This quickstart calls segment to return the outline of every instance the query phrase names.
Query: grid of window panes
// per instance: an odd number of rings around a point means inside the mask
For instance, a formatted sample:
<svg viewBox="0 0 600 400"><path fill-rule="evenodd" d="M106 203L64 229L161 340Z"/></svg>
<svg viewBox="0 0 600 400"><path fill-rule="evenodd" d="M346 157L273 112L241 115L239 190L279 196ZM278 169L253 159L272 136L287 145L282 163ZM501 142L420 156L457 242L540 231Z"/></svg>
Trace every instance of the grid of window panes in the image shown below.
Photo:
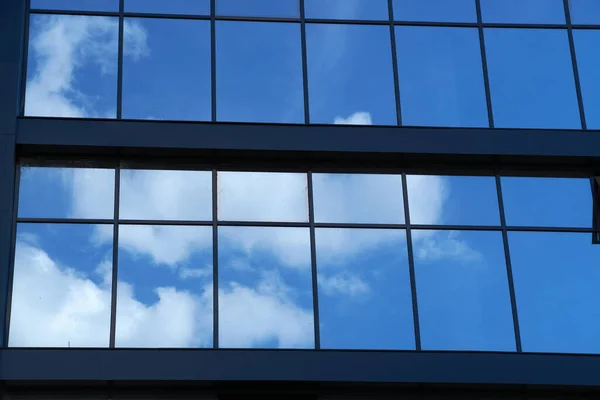
<svg viewBox="0 0 600 400"><path fill-rule="evenodd" d="M443 350L599 353L600 281L600 247L592 245L592 180L588 178L501 176L453 176L406 174L369 174L318 172L264 172L174 169L160 170L122 164L116 168L24 165L20 170L18 217L12 285L9 342L10 347L273 348L388 350Z"/></svg>
<svg viewBox="0 0 600 400"><path fill-rule="evenodd" d="M23 111L25 116L76 117L233 122L340 124L463 127L600 129L600 113L593 112L600 106L600 68L595 45L600 39L600 2L591 0L178 0L31 0Z"/></svg>

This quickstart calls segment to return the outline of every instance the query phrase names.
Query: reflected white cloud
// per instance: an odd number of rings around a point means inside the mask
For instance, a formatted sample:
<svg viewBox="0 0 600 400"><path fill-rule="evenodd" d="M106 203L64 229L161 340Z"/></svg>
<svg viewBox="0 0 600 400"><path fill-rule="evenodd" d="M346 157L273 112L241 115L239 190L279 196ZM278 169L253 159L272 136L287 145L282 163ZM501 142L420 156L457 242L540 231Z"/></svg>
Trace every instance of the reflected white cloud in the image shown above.
<svg viewBox="0 0 600 400"><path fill-rule="evenodd" d="M366 112L357 112L345 118L341 117L336 117L334 121L335 124L344 125L372 125L372 119L370 113Z"/></svg>
<svg viewBox="0 0 600 400"><path fill-rule="evenodd" d="M456 231L445 232L421 231L420 236L422 239L416 249L415 254L418 259L426 261L435 261L443 259L468 263L481 261L484 257L481 253L471 248L468 242L460 238L460 232ZM413 231L416 233L420 231Z"/></svg>
<svg viewBox="0 0 600 400"><path fill-rule="evenodd" d="M318 275L319 283L319 287L326 295L333 296L337 294L356 296L363 295L369 293L370 289L369 285L358 276L347 271L329 276L325 275Z"/></svg>

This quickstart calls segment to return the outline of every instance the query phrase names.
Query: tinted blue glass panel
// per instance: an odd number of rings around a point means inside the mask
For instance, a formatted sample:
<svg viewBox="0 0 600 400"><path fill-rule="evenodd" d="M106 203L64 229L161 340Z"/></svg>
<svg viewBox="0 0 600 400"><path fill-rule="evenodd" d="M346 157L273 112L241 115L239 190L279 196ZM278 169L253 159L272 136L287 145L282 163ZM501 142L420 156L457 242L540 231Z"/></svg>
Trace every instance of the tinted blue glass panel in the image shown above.
<svg viewBox="0 0 600 400"><path fill-rule="evenodd" d="M481 54L477 29L434 27L414 27L405 26L396 28L396 36L403 125L488 127L488 120L482 69Z"/></svg>
<svg viewBox="0 0 600 400"><path fill-rule="evenodd" d="M19 224L17 230L9 346L14 347L108 347L110 332L112 265L112 226L32 224ZM109 228L105 234L99 235L103 228Z"/></svg>
<svg viewBox="0 0 600 400"><path fill-rule="evenodd" d="M191 1L187 0L171 0L167 1L155 0L125 0L125 11L128 12L154 13L177 14L210 15L210 0L195 0Z"/></svg>
<svg viewBox="0 0 600 400"><path fill-rule="evenodd" d="M262 16L285 17L299 17L299 0L255 0L251 1L243 0L216 0L216 13L222 15L249 16Z"/></svg>
<svg viewBox="0 0 600 400"><path fill-rule="evenodd" d="M212 347L213 314L212 299L213 288L212 283L212 227L176 226L142 226L128 225L119 227L119 258L116 333L116 347Z"/></svg>
<svg viewBox="0 0 600 400"><path fill-rule="evenodd" d="M338 19L357 20L385 20L389 19L388 10L388 4L387 0L305 0L305 18L312 18Z"/></svg>
<svg viewBox="0 0 600 400"><path fill-rule="evenodd" d="M595 30L573 30L578 69L585 113L587 127L590 129L600 129L600 115L599 111L600 107L600 77L599 61L597 56L600 37L600 32Z"/></svg>
<svg viewBox="0 0 600 400"><path fill-rule="evenodd" d="M229 348L314 348L314 323L312 299L312 276L311 271L309 230L304 228L262 228L220 227L219 232L219 346Z"/></svg>
<svg viewBox="0 0 600 400"><path fill-rule="evenodd" d="M569 4L571 20L573 24L600 24L600 3L596 0L569 0Z"/></svg>
<svg viewBox="0 0 600 400"><path fill-rule="evenodd" d="M565 18L564 5L562 0L481 0L481 9L483 22L512 23L523 23L558 24L565 23Z"/></svg>
<svg viewBox="0 0 600 400"><path fill-rule="evenodd" d="M390 28L383 26L316 24L308 24L306 28L307 32L307 50L309 93L311 122L328 124L393 125L397 124L390 38Z"/></svg>
<svg viewBox="0 0 600 400"><path fill-rule="evenodd" d="M211 80L210 57L210 21L200 21L139 18L139 19L125 19L126 23L133 22L143 30L148 44L147 50L142 53L129 53L124 57L123 74L123 118L143 119L192 120L211 120ZM124 48L131 48L135 36L125 35ZM173 42L175 37L177 45Z"/></svg>
<svg viewBox="0 0 600 400"><path fill-rule="evenodd" d="M500 225L495 177L445 176L441 177L413 176L408 176L407 180L411 218L411 223L416 224L478 225ZM435 208L433 201L424 211L423 201L426 197L430 199L440 198L439 218L431 218Z"/></svg>
<svg viewBox="0 0 600 400"><path fill-rule="evenodd" d="M317 229L316 233L321 347L331 349L414 349L415 343L409 272L407 260L405 231L401 230Z"/></svg>
<svg viewBox="0 0 600 400"><path fill-rule="evenodd" d="M83 11L118 11L119 7L119 0L31 0L30 5L31 9L47 9L60 10Z"/></svg>
<svg viewBox="0 0 600 400"><path fill-rule="evenodd" d="M591 227L592 221L592 193L589 179L545 178L534 178L502 177L502 184L503 198L507 225L520 226L586 227Z"/></svg>
<svg viewBox="0 0 600 400"><path fill-rule="evenodd" d="M597 339L600 335L600 309L598 305L600 301L600 269L597 264L600 254L600 246L591 245L590 234L562 233L510 232L509 240L523 350L530 352L587 353L600 353L600 343Z"/></svg>
<svg viewBox="0 0 600 400"><path fill-rule="evenodd" d="M423 349L435 350L515 351L516 347L502 236L501 232L441 231L420 231L421 236L415 242L415 265L420 328Z"/></svg>
<svg viewBox="0 0 600 400"><path fill-rule="evenodd" d="M494 117L496 127L513 128L581 128L580 119L574 83L574 78L567 34L567 30L538 29L499 29L491 28L485 30L486 49Z"/></svg>
<svg viewBox="0 0 600 400"><path fill-rule="evenodd" d="M297 23L218 22L216 28L217 98L217 117L221 121L303 123L304 119L302 66L301 55L300 27Z"/></svg>
<svg viewBox="0 0 600 400"><path fill-rule="evenodd" d="M455 0L451 1L445 0L393 0L393 11L395 20L408 21L443 22L476 22L477 18L475 4L475 0Z"/></svg>
<svg viewBox="0 0 600 400"><path fill-rule="evenodd" d="M38 15L32 14L30 20L30 36L29 40L25 112L26 116L116 118L117 63L118 47L118 18L56 15ZM135 48L127 51L134 51L144 46L144 37L132 26Z"/></svg>
<svg viewBox="0 0 600 400"><path fill-rule="evenodd" d="M19 198L19 216L27 218L87 218L112 219L114 215L114 170L106 169L49 168L29 167L21 167Z"/></svg>

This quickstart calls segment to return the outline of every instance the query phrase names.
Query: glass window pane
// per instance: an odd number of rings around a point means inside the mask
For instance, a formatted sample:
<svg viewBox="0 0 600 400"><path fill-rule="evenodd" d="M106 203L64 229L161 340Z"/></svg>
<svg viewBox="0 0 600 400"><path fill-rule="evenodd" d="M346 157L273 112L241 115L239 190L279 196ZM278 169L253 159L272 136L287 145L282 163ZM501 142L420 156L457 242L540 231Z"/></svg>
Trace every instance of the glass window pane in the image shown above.
<svg viewBox="0 0 600 400"><path fill-rule="evenodd" d="M600 113L597 112L600 108L600 92L598 89L600 86L600 72L599 63L597 55L598 51L598 44L600 40L600 31L594 30L573 30L578 69L585 112L586 121L588 129L600 129ZM600 2L597 3L600 7Z"/></svg>
<svg viewBox="0 0 600 400"><path fill-rule="evenodd" d="M575 89L571 57L566 30L542 29L503 29L491 28L485 30L486 49L494 117L496 127L511 128L548 128L579 129L581 125Z"/></svg>
<svg viewBox="0 0 600 400"><path fill-rule="evenodd" d="M108 347L110 330L112 266L112 225L19 224L17 228L17 239L15 257L9 347Z"/></svg>
<svg viewBox="0 0 600 400"><path fill-rule="evenodd" d="M115 171L111 169L21 167L19 198L19 217L26 218L75 218L98 219L114 219L114 187Z"/></svg>
<svg viewBox="0 0 600 400"><path fill-rule="evenodd" d="M262 228L220 227L219 232L219 346L227 348L314 348L314 322L312 298L312 276L311 271L309 230L305 228Z"/></svg>
<svg viewBox="0 0 600 400"><path fill-rule="evenodd" d="M58 10L81 11L111 11L116 12L119 8L119 0L31 0L30 5L31 9L47 9Z"/></svg>
<svg viewBox="0 0 600 400"><path fill-rule="evenodd" d="M219 172L218 178L219 192L218 214L220 220L255 221L308 221L308 208L307 179L306 174L294 173L227 172Z"/></svg>
<svg viewBox="0 0 600 400"><path fill-rule="evenodd" d="M395 223L400 224L404 223L404 215L402 185L402 177L398 175L343 174L313 174L313 187L315 222L351 223Z"/></svg>
<svg viewBox="0 0 600 400"><path fill-rule="evenodd" d="M412 231L419 234L415 236L415 266L419 312L420 329L423 349L434 350L516 351L516 347L502 236L502 232L450 231Z"/></svg>
<svg viewBox="0 0 600 400"><path fill-rule="evenodd" d="M600 3L596 0L569 0L569 5L571 20L573 24L600 24Z"/></svg>
<svg viewBox="0 0 600 400"><path fill-rule="evenodd" d="M30 22L25 112L26 116L116 118L118 38L118 18L105 17L51 15L38 15L32 14ZM145 46L144 38L137 26L128 26L127 31L134 31L136 49Z"/></svg>
<svg viewBox="0 0 600 400"><path fill-rule="evenodd" d="M411 222L413 224L476 225L500 225L495 177L455 176L414 176L407 176L407 181ZM423 199L431 199L431 207L423 207ZM439 210L434 217L432 215L433 210ZM435 207L436 202L440 207Z"/></svg>
<svg viewBox="0 0 600 400"><path fill-rule="evenodd" d="M488 119L478 30L473 28L421 27L402 26L396 28L396 36L403 125L428 126L475 127L488 127Z"/></svg>
<svg viewBox="0 0 600 400"><path fill-rule="evenodd" d="M210 21L203 21L138 18L134 19L126 18L126 26L135 26L142 30L147 46L139 51L131 51L124 53L123 74L123 118L161 120L211 120ZM135 49L136 33L132 32L125 35L124 49Z"/></svg>
<svg viewBox="0 0 600 400"><path fill-rule="evenodd" d="M216 13L220 15L270 17L299 17L299 0L255 0L251 1L243 0L216 0Z"/></svg>
<svg viewBox="0 0 600 400"><path fill-rule="evenodd" d="M334 19L355 20L389 20L388 9L388 4L387 0L354 0L350 1L346 0L305 0L305 18L312 18Z"/></svg>
<svg viewBox="0 0 600 400"><path fill-rule="evenodd" d="M561 24L565 23L565 16L563 0L481 0L481 9L483 22L500 23L528 23L551 24Z"/></svg>
<svg viewBox="0 0 600 400"><path fill-rule="evenodd" d="M300 31L300 25L294 23L243 22L219 21L216 28L217 100L217 113L219 121L248 122L297 123L304 123L304 105Z"/></svg>
<svg viewBox="0 0 600 400"><path fill-rule="evenodd" d="M210 0L178 0L160 1L138 0L124 0L125 12L153 13L178 14L206 15L210 15Z"/></svg>
<svg viewBox="0 0 600 400"><path fill-rule="evenodd" d="M321 347L328 349L415 349L411 288L407 258L405 230L337 229L317 229L316 234Z"/></svg>
<svg viewBox="0 0 600 400"><path fill-rule="evenodd" d="M600 353L600 326L598 322L600 318L600 290L600 269L597 264L600 257L600 246L592 245L589 234L566 233L509 232L509 241L523 350L529 352L592 353Z"/></svg>
<svg viewBox="0 0 600 400"><path fill-rule="evenodd" d="M389 27L379 26L336 24L308 24L306 28L307 32L307 53L311 122L328 124L385 125L396 125L397 121Z"/></svg>
<svg viewBox="0 0 600 400"><path fill-rule="evenodd" d="M590 179L502 177L502 186L503 198L507 225L513 226L582 227L592 227L592 195Z"/></svg>
<svg viewBox="0 0 600 400"><path fill-rule="evenodd" d="M120 219L145 220L185 220L208 221L212 220L212 173L207 171L144 170L130 170L121 170L119 215Z"/></svg>
<svg viewBox="0 0 600 400"><path fill-rule="evenodd" d="M446 22L477 22L477 16L474 0L454 0L450 1L446 0L393 0L393 11L395 20L404 21Z"/></svg>
<svg viewBox="0 0 600 400"><path fill-rule="evenodd" d="M119 227L119 255L116 333L116 347L212 347L213 314L212 253L212 227L178 226L142 226L128 225Z"/></svg>

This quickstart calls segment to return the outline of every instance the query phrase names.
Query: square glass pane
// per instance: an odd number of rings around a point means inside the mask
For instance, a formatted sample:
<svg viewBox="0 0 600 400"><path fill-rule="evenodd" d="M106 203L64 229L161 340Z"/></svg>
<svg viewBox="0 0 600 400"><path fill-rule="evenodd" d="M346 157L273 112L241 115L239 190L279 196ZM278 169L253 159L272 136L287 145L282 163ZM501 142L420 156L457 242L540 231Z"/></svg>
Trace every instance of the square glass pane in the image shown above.
<svg viewBox="0 0 600 400"><path fill-rule="evenodd" d="M498 201L495 177L455 176L407 176L407 181L411 224L476 225L500 225ZM436 197L441 199L438 217L432 218L431 212L425 212L422 203L425 198L435 199ZM429 208L432 212L434 207Z"/></svg>
<svg viewBox="0 0 600 400"><path fill-rule="evenodd" d="M454 0L450 1L446 0L393 0L393 7L394 19L398 21L446 22L477 22L477 17L475 4L475 0Z"/></svg>
<svg viewBox="0 0 600 400"><path fill-rule="evenodd" d="M111 169L21 167L18 207L19 218L73 218L96 219L114 219L114 187L115 171Z"/></svg>
<svg viewBox="0 0 600 400"><path fill-rule="evenodd" d="M489 126L484 85L478 29L471 28L422 27L402 26L396 28L396 35L402 116L404 125L423 126L472 127L485 127Z"/></svg>
<svg viewBox="0 0 600 400"><path fill-rule="evenodd" d="M248 172L219 172L218 177L218 220L251 221L308 221L308 207L307 178L306 174L296 173L270 173Z"/></svg>
<svg viewBox="0 0 600 400"><path fill-rule="evenodd" d="M306 18L340 19L345 20L389 20L388 9L388 0L304 0Z"/></svg>
<svg viewBox="0 0 600 400"><path fill-rule="evenodd" d="M396 125L397 121L389 26L380 26L337 24L306 24L309 95L311 122L328 124L377 125Z"/></svg>
<svg viewBox="0 0 600 400"><path fill-rule="evenodd" d="M571 21L574 24L593 24L595 25L600 24L600 2L597 0L568 0L569 7L570 11Z"/></svg>
<svg viewBox="0 0 600 400"><path fill-rule="evenodd" d="M485 40L495 126L505 128L547 128L580 129L581 125L577 101L571 57L566 30L544 29L508 29L490 28L485 30Z"/></svg>
<svg viewBox="0 0 600 400"><path fill-rule="evenodd" d="M121 169L120 188L119 218L137 220L183 220L208 221L212 220L212 173L207 171L146 170L133 170Z"/></svg>
<svg viewBox="0 0 600 400"><path fill-rule="evenodd" d="M415 268L422 349L429 350L516 351L516 345L503 242L502 232L452 231L420 231L420 236L414 241L415 253Z"/></svg>
<svg viewBox="0 0 600 400"><path fill-rule="evenodd" d="M321 348L328 349L395 349L414 350L415 346L412 300L405 234L405 230L345 229L317 229L316 234Z"/></svg>
<svg viewBox="0 0 600 400"><path fill-rule="evenodd" d="M125 51L123 63L123 118L161 120L211 120L210 21L205 21L173 19L127 18L125 27L137 27L143 34L147 46L137 51ZM125 35L124 49L135 49L138 34L132 31Z"/></svg>
<svg viewBox="0 0 600 400"><path fill-rule="evenodd" d="M53 224L18 224L17 231L9 342L9 347L108 347L110 334L112 265L112 226Z"/></svg>
<svg viewBox="0 0 600 400"><path fill-rule="evenodd" d="M30 28L25 107L25 116L116 118L118 39L118 18L62 15L40 15L32 14L30 20ZM142 46L144 39L138 32L135 36L137 45Z"/></svg>
<svg viewBox="0 0 600 400"><path fill-rule="evenodd" d="M300 17L299 4L299 0L254 0L250 1L246 0L216 0L216 11L217 15L243 16L262 17Z"/></svg>
<svg viewBox="0 0 600 400"><path fill-rule="evenodd" d="M496 23L511 23L552 24L565 24L565 13L563 0L481 0L481 9L483 22Z"/></svg>
<svg viewBox="0 0 600 400"><path fill-rule="evenodd" d="M116 327L116 347L176 347L180 348L213 347L213 284L212 227L182 226L146 226L127 225L119 227L119 258Z"/></svg>
<svg viewBox="0 0 600 400"><path fill-rule="evenodd" d="M503 177L501 181L502 185L503 199L507 226L530 226L592 228L592 195L590 179Z"/></svg>
<svg viewBox="0 0 600 400"><path fill-rule="evenodd" d="M300 24L290 23L218 21L216 25L217 105L217 117L219 121L246 122L296 123L304 123L304 104L300 28Z"/></svg>
<svg viewBox="0 0 600 400"><path fill-rule="evenodd" d="M600 40L600 31L596 30L584 30L574 29L573 33L579 76L587 126L590 129L600 129L600 92L598 89L600 86L600 63L597 56L598 50L598 44ZM596 3L600 6L600 2Z"/></svg>
<svg viewBox="0 0 600 400"><path fill-rule="evenodd" d="M210 15L210 0L170 0L166 1L156 0L124 0L125 12L150 13L179 14L204 15Z"/></svg>
<svg viewBox="0 0 600 400"><path fill-rule="evenodd" d="M30 7L32 9L46 9L57 10L80 11L94 11L117 12L119 9L119 0L31 0Z"/></svg>
<svg viewBox="0 0 600 400"><path fill-rule="evenodd" d="M315 222L350 223L395 223L400 224L404 223L404 213L401 175L339 174L313 174L313 187Z"/></svg>
<svg viewBox="0 0 600 400"><path fill-rule="evenodd" d="M598 288L600 284L600 269L597 264L600 257L600 246L591 244L590 235L579 233L509 232L509 241L523 351L531 352L584 353L600 353L600 326L598 322L600 318L600 292Z"/></svg>
<svg viewBox="0 0 600 400"><path fill-rule="evenodd" d="M226 348L314 348L314 323L309 229L301 228L219 227L219 347Z"/></svg>

